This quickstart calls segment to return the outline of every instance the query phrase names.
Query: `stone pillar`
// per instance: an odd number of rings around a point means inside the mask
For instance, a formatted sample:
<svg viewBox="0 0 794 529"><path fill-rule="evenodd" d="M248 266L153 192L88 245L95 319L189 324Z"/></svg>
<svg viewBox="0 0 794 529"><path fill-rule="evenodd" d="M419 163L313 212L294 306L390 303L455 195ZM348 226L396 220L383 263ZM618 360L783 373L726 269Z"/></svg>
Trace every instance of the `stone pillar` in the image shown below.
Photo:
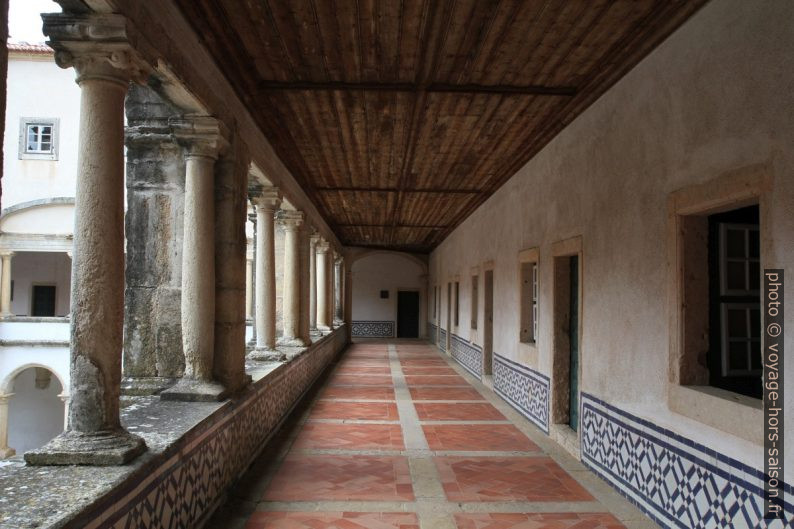
<svg viewBox="0 0 794 529"><path fill-rule="evenodd" d="M300 313L299 336L306 346L310 345L312 342L310 334L310 262L314 260L310 252L310 237L313 230L305 223L298 232L299 242L300 264Z"/></svg>
<svg viewBox="0 0 794 529"><path fill-rule="evenodd" d="M12 252L5 252L0 255L2 259L2 270L0 273L0 317L12 316L11 305L11 266L14 253Z"/></svg>
<svg viewBox="0 0 794 529"><path fill-rule="evenodd" d="M310 331L317 331L317 261L316 256L317 248L317 244L320 239L319 235L314 231L310 237L309 264L309 309Z"/></svg>
<svg viewBox="0 0 794 529"><path fill-rule="evenodd" d="M251 317L253 321L252 330L252 337L248 344L252 349L257 344L257 326L256 322L257 318L256 303L257 267L258 254L257 243L258 236L257 223L257 214L256 212L248 214L248 218L251 222L253 226L253 255L251 276L252 288Z"/></svg>
<svg viewBox="0 0 794 529"><path fill-rule="evenodd" d="M325 331L331 330L330 308L329 275L329 254L330 248L328 242L321 240L316 246L317 292L317 326L318 330Z"/></svg>
<svg viewBox="0 0 794 529"><path fill-rule="evenodd" d="M254 351L248 356L254 360L273 361L282 359L282 354L276 351L276 310L275 235L274 216L281 203L282 198L278 188L270 187L262 190L258 197L252 199L256 209L256 245L255 307L256 344Z"/></svg>
<svg viewBox="0 0 794 529"><path fill-rule="evenodd" d="M65 393L62 393L57 396L62 400L64 407L64 431L68 430L69 418L69 407L71 398L69 394Z"/></svg>
<svg viewBox="0 0 794 529"><path fill-rule="evenodd" d="M6 459L16 454L16 450L8 446L8 409L9 399L15 394L11 393L6 394L0 394L0 459Z"/></svg>
<svg viewBox="0 0 794 529"><path fill-rule="evenodd" d="M283 296L283 334L280 340L280 345L300 347L307 345L300 335L300 297L301 293L300 260L300 229L303 222L303 213L295 211L284 211L280 219L280 223L285 233L284 285Z"/></svg>
<svg viewBox="0 0 794 529"><path fill-rule="evenodd" d="M342 295L343 297L342 286L342 259L340 255L335 255L334 264L334 323L337 325L342 322L343 318Z"/></svg>
<svg viewBox="0 0 794 529"><path fill-rule="evenodd" d="M245 230L247 203L248 155L239 139L235 138L231 152L221 158L216 165L215 186L215 323L213 377L229 392L234 393L248 384L251 379L245 372L246 288L246 259L247 241Z"/></svg>
<svg viewBox="0 0 794 529"><path fill-rule="evenodd" d="M224 132L222 124L214 118L203 116L171 121L178 139L186 145L186 168L182 257L181 306L182 343L185 362L184 374L174 386L160 393L163 400L211 401L220 400L224 394L224 386L213 379L213 369L215 337L215 203L214 199L215 167L220 150L225 147Z"/></svg>
<svg viewBox="0 0 794 529"><path fill-rule="evenodd" d="M345 260L344 263L345 278L344 283L344 290L345 294L344 301L344 321L346 324L345 330L346 334L346 339L349 344L352 340L352 270L349 264L351 260Z"/></svg>
<svg viewBox="0 0 794 529"><path fill-rule="evenodd" d="M125 43L129 29L125 17L113 15L44 14L44 33L50 36L57 63L62 67L75 66L81 94L77 179L75 202L74 255L72 263L70 363L71 395L69 430L58 436L43 447L24 454L28 464L71 464L110 465L125 464L146 449L142 439L125 431L120 424L119 401L124 303L124 103L130 79L144 80L146 67Z"/></svg>
<svg viewBox="0 0 794 529"><path fill-rule="evenodd" d="M245 312L246 320L252 319L253 315L253 282L253 260L246 259L245 286L246 290L245 305Z"/></svg>

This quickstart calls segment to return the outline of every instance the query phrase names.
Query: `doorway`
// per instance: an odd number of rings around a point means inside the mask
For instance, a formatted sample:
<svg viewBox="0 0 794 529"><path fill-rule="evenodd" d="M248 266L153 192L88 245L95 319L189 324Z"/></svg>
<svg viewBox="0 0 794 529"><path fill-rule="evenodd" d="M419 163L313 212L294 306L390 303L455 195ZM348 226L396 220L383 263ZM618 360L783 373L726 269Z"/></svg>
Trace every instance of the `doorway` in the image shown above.
<svg viewBox="0 0 794 529"><path fill-rule="evenodd" d="M493 351L493 270L486 270L484 273L484 310L483 333L483 375L492 375Z"/></svg>
<svg viewBox="0 0 794 529"><path fill-rule="evenodd" d="M569 259L569 282L570 286L569 307L570 305L568 330L569 340L569 425L573 431L578 431L578 416L579 364L579 341L578 332L579 326L578 322L579 300L578 277L578 256L571 256Z"/></svg>
<svg viewBox="0 0 794 529"><path fill-rule="evenodd" d="M420 297L419 292L415 291L398 291L397 308L398 313L397 318L397 338L419 338L419 319Z"/></svg>
<svg viewBox="0 0 794 529"><path fill-rule="evenodd" d="M551 423L567 426L570 432L578 432L579 420L579 395L581 383L581 263L581 253L568 246L565 253L553 257L553 366ZM577 253L567 254L571 249ZM574 242L579 243L578 237Z"/></svg>
<svg viewBox="0 0 794 529"><path fill-rule="evenodd" d="M33 285L32 305L31 316L48 317L55 316L56 290L56 286L52 285Z"/></svg>

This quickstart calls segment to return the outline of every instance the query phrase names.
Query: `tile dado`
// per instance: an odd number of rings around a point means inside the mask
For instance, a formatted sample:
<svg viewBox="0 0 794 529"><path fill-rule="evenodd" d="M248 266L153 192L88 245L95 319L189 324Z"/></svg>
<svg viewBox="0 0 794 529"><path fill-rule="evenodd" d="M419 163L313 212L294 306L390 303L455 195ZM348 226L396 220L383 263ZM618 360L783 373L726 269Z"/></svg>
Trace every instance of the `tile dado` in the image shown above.
<svg viewBox="0 0 794 529"><path fill-rule="evenodd" d="M351 331L352 337L369 338L391 338L395 336L395 321L352 321Z"/></svg>
<svg viewBox="0 0 794 529"><path fill-rule="evenodd" d="M786 485L786 505L787 521L777 520L766 523L762 518L764 488L761 471L750 467L681 436L661 428L648 421L629 414L586 393L581 394L581 454L583 463L605 480L663 527L687 529L737 528L780 529L794 526L793 486Z"/></svg>
<svg viewBox="0 0 794 529"><path fill-rule="evenodd" d="M428 340L431 344L436 345L437 339L437 334L438 330L437 326L430 322L427 322L428 336Z"/></svg>
<svg viewBox="0 0 794 529"><path fill-rule="evenodd" d="M437 345L440 350L444 352L446 352L446 342L447 332L444 328L440 328L439 333L439 342Z"/></svg>
<svg viewBox="0 0 794 529"><path fill-rule="evenodd" d="M544 432L549 434L549 411L550 381L548 377L536 371L512 361L494 352L493 359L493 383L494 391Z"/></svg>
<svg viewBox="0 0 794 529"><path fill-rule="evenodd" d="M97 527L119 529L125 528L196 527L213 509L225 490L247 467L298 400L345 345L344 329L339 329L307 352L280 367L254 384L249 395L223 407L198 425L182 439L168 449L163 460L150 462L143 475L133 474L106 496L72 519L64 527L92 528Z"/></svg>
<svg viewBox="0 0 794 529"><path fill-rule="evenodd" d="M451 337L451 355L458 363L478 378L482 378L482 361L483 353L481 347L465 340L453 333Z"/></svg>

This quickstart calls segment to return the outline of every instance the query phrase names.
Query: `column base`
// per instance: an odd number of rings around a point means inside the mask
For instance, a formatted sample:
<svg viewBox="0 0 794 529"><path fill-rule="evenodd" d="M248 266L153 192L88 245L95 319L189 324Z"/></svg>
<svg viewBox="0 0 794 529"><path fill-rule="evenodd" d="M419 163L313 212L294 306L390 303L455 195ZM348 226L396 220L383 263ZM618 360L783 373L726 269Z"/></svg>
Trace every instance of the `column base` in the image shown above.
<svg viewBox="0 0 794 529"><path fill-rule="evenodd" d="M207 402L216 402L224 399L228 391L225 387L217 382L187 378L182 378L173 386L160 392L160 399L168 401Z"/></svg>
<svg viewBox="0 0 794 529"><path fill-rule="evenodd" d="M158 394L175 383L177 379L164 377L123 377L121 383L121 396L148 396Z"/></svg>
<svg viewBox="0 0 794 529"><path fill-rule="evenodd" d="M88 433L73 431L64 432L39 449L29 451L24 454L24 458L27 464L33 466L66 465L115 466L127 464L148 449L143 439L120 428L117 430L103 431Z"/></svg>
<svg viewBox="0 0 794 529"><path fill-rule="evenodd" d="M333 330L333 326L323 325L318 325L316 329L318 332L325 333L329 332Z"/></svg>
<svg viewBox="0 0 794 529"><path fill-rule="evenodd" d="M300 337L296 337L292 338L283 337L278 340L278 345L286 347L306 347L310 344L307 341Z"/></svg>
<svg viewBox="0 0 794 529"><path fill-rule="evenodd" d="M12 448L8 447L0 449L0 459L4 459L9 458L15 455L16 455L16 450Z"/></svg>
<svg viewBox="0 0 794 529"><path fill-rule="evenodd" d="M284 352L265 347L255 347L254 350L247 355L248 359L256 361L271 362L280 362L285 360L286 356Z"/></svg>

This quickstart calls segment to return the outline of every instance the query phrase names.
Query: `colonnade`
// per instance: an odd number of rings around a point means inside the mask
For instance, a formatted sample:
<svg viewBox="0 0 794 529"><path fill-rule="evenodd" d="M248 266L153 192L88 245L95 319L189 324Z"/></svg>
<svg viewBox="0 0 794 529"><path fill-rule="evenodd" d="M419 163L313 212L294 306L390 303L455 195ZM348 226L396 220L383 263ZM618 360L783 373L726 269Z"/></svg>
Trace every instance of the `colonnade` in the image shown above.
<svg viewBox="0 0 794 529"><path fill-rule="evenodd" d="M48 35L60 67L75 67L81 92L81 111L72 268L70 353L71 365L68 429L44 447L24 454L28 464L77 464L102 465L127 463L146 449L144 440L121 427L119 405L125 305L124 162L124 101L130 82L145 82L153 70L130 44L129 27L121 15L45 15L44 33ZM216 117L187 115L169 120L170 134L184 150L185 176L181 271L181 329L184 372L175 385L159 393L163 400L219 400L241 389L250 379L245 373L246 261L245 229L250 158L241 139ZM281 207L283 198L278 188L270 187L249 196L256 210L256 248L249 281L253 288L256 341L250 358L272 360L284 357L277 347L305 347L311 343L311 329L332 330L342 295L334 295L334 286L340 287L341 259L334 261L331 245L317 236L301 211ZM276 328L274 228L277 222L285 232L282 336L277 343ZM6 281L8 266L3 266L2 283Z"/></svg>

